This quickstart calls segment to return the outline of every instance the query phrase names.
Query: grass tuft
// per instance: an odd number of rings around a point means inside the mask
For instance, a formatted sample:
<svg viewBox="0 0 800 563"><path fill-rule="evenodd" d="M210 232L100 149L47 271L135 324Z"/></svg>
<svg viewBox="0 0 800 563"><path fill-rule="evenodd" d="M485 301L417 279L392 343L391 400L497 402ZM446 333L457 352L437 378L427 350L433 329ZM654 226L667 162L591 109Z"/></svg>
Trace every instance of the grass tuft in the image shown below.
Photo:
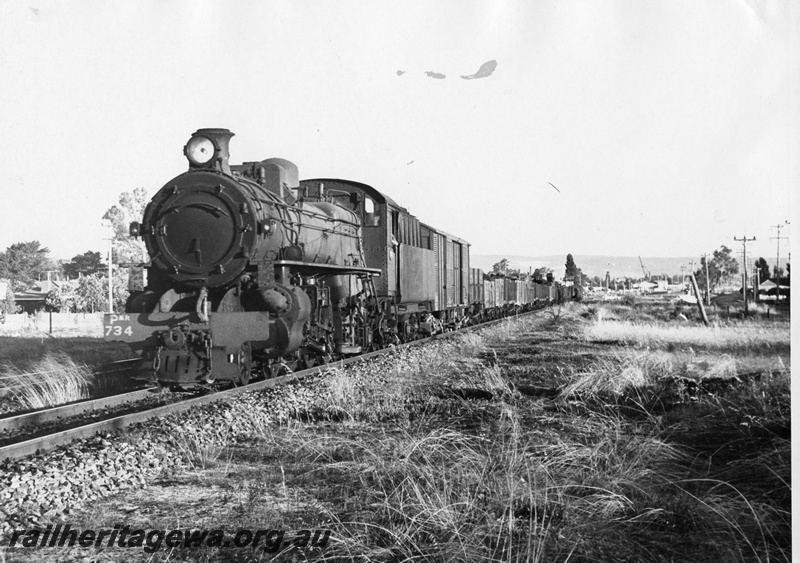
<svg viewBox="0 0 800 563"><path fill-rule="evenodd" d="M91 389L95 382L94 375L86 365L76 363L64 353L52 353L46 355L39 361L31 365L29 371L21 371L17 368L6 365L0 368L4 378L2 381L11 399L15 400L26 409L37 409L64 404L89 397Z"/></svg>
<svg viewBox="0 0 800 563"><path fill-rule="evenodd" d="M217 433L211 434L202 429L195 426L177 428L173 440L184 459L194 471L201 471L215 466L224 453L230 450L230 432L224 428L221 434Z"/></svg>

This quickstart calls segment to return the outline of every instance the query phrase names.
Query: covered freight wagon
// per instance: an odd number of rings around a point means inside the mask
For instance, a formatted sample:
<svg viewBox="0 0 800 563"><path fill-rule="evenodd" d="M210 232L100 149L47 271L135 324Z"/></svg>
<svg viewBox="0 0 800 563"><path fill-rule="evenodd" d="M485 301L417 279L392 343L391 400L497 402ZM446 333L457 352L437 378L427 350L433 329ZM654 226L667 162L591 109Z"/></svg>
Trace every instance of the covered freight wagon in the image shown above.
<svg viewBox="0 0 800 563"><path fill-rule="evenodd" d="M469 268L469 302L472 304L480 303L482 304L484 300L484 275L482 270L478 268Z"/></svg>

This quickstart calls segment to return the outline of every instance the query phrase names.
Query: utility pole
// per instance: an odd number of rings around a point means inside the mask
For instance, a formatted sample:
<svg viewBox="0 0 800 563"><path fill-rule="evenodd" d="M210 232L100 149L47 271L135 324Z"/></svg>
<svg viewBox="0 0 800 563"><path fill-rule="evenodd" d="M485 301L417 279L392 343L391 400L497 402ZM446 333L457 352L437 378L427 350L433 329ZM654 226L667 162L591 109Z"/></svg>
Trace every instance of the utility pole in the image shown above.
<svg viewBox="0 0 800 563"><path fill-rule="evenodd" d="M691 281L700 314L705 326L709 325L708 317L704 308L701 296L699 292L698 286L693 271L691 274Z"/></svg>
<svg viewBox="0 0 800 563"><path fill-rule="evenodd" d="M104 221L102 226L107 227L110 229L108 241L108 312L113 314L113 290L112 267L113 230L113 226L109 221L108 223Z"/></svg>
<svg viewBox="0 0 800 563"><path fill-rule="evenodd" d="M693 260L690 266L685 264L680 266L681 272L681 280L680 282L684 289L688 291L690 288L690 284L688 280L687 282L687 277L692 274L693 270ZM687 269L689 272L689 274L686 273Z"/></svg>
<svg viewBox="0 0 800 563"><path fill-rule="evenodd" d="M752 268L753 281L754 297L754 302L757 303L760 301L759 295L760 285L760 278L756 260L752 262Z"/></svg>
<svg viewBox="0 0 800 563"><path fill-rule="evenodd" d="M745 234L741 239L734 237L735 241L743 243L743 258L742 263L744 271L743 274L743 281L744 311L745 316L747 316L748 312L747 278L746 246L748 242L756 241L756 237L748 239Z"/></svg>
<svg viewBox="0 0 800 563"><path fill-rule="evenodd" d="M708 254L706 253L702 255L705 270L706 288L705 295L706 305L710 305L710 283L708 265Z"/></svg>
<svg viewBox="0 0 800 563"><path fill-rule="evenodd" d="M775 269L776 285L776 305L780 300L780 277L779 273L780 269L780 240L783 239L787 241L788 237L782 237L780 234L781 229L785 226L785 224L790 224L788 220L783 224L781 224L770 227L777 229L777 236L769 238L776 240L777 248L776 265Z"/></svg>

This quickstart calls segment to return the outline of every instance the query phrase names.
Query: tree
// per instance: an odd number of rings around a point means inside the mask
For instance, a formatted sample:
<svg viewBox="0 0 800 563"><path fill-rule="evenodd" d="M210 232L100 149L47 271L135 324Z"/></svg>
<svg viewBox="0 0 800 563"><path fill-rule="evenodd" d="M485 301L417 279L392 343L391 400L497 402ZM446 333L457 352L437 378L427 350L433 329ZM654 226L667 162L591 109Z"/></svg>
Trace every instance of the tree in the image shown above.
<svg viewBox="0 0 800 563"><path fill-rule="evenodd" d="M45 303L48 310L60 312L89 312L108 311L108 301L107 297L108 287L108 277L99 273L83 276L78 279L59 282L57 286L47 294ZM123 311L129 294L128 287L128 273L126 268L118 268L113 274L113 289L114 311Z"/></svg>
<svg viewBox="0 0 800 563"><path fill-rule="evenodd" d="M506 258L502 258L498 263L495 263L492 267L492 273L499 275L505 275L507 271L509 262Z"/></svg>
<svg viewBox="0 0 800 563"><path fill-rule="evenodd" d="M131 222L136 221L141 222L148 199L146 190L142 188L137 188L130 192L122 192L119 197L119 205L115 205L108 209L102 219L109 221L113 229L112 252L112 262L117 263L141 263L146 255L144 242L139 238L134 238L129 235L129 226Z"/></svg>
<svg viewBox="0 0 800 563"><path fill-rule="evenodd" d="M49 249L41 246L38 240L16 243L8 247L5 252L0 253L0 278L8 278L14 290L23 291L32 287L42 273L53 268L53 263L49 256Z"/></svg>
<svg viewBox="0 0 800 563"><path fill-rule="evenodd" d="M103 278L98 274L80 277L76 290L76 295L75 304L77 312L85 312L108 311L107 284L107 278Z"/></svg>
<svg viewBox="0 0 800 563"><path fill-rule="evenodd" d="M77 277L95 274L102 271L108 265L104 265L100 252L87 251L83 254L74 256L69 262L63 264L63 268L65 275L69 278L77 278Z"/></svg>
<svg viewBox="0 0 800 563"><path fill-rule="evenodd" d="M739 272L739 267L737 262L731 255L732 251L723 244L719 250L714 251L712 259L708 263L708 285L711 292L723 281L728 279ZM701 256L701 267L694 274L697 282L700 289L706 290L706 258Z"/></svg>
<svg viewBox="0 0 800 563"><path fill-rule="evenodd" d="M146 261L146 246L142 238L134 238L129 235L129 228L131 221L141 222L148 199L147 192L142 188L137 188L132 191L120 193L119 205L113 206L103 215L103 219L109 221L113 227L112 248L112 263L117 264L138 264ZM142 268L126 268L127 275L126 279L131 279L131 285L140 288L144 285ZM122 294L127 296L127 292Z"/></svg>
<svg viewBox="0 0 800 563"><path fill-rule="evenodd" d="M567 254L566 258L565 269L565 281L573 280L576 284L580 284L581 280L579 276L580 272L575 263L572 254Z"/></svg>
<svg viewBox="0 0 800 563"><path fill-rule="evenodd" d="M19 308L15 303L14 294L11 284L6 280L0 280L0 319L4 319L6 314L13 314L18 312Z"/></svg>
<svg viewBox="0 0 800 563"><path fill-rule="evenodd" d="M57 312L77 312L76 295L78 283L77 280L60 281L47 295L45 301L46 310Z"/></svg>
<svg viewBox="0 0 800 563"><path fill-rule="evenodd" d="M770 269L766 261L763 257L760 257L755 264L758 274L759 284L769 280L770 276Z"/></svg>
<svg viewBox="0 0 800 563"><path fill-rule="evenodd" d="M709 264L710 268L716 271L716 278L709 274L712 279L716 279L717 284L723 280L727 280L739 273L739 267L737 262L732 255L732 250L723 245L718 250L713 252L713 257ZM716 284L712 284L712 290Z"/></svg>
<svg viewBox="0 0 800 563"><path fill-rule="evenodd" d="M113 294L113 301L114 311L121 312L125 310L125 306L130 293L129 286L129 282L132 268L121 268L116 268L113 272L113 280L112 284ZM107 285L107 278L104 278L104 281ZM141 274L141 270L139 270L139 274Z"/></svg>

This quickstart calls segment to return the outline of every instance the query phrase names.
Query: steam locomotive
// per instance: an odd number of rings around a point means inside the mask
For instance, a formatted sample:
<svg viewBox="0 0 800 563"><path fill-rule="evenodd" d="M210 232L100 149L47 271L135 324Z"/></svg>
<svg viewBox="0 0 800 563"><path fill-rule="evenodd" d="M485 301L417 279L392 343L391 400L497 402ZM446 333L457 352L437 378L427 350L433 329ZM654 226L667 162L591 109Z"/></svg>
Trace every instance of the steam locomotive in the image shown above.
<svg viewBox="0 0 800 563"><path fill-rule="evenodd" d="M297 166L279 157L231 166L228 149L233 133L226 129L199 129L183 148L190 168L164 185L147 205L142 221L130 224L130 236L143 237L149 256L146 288L130 295L124 313L105 315L105 340L128 342L133 352L151 365L156 379L165 386L222 383L246 384L254 373L272 377L288 367L309 367L336 357L348 356L457 327L484 313L488 301L492 310L510 301L485 288L482 273L469 267L469 243L423 223L383 193L364 183L326 178L299 181ZM544 296L516 289L517 304Z"/></svg>

